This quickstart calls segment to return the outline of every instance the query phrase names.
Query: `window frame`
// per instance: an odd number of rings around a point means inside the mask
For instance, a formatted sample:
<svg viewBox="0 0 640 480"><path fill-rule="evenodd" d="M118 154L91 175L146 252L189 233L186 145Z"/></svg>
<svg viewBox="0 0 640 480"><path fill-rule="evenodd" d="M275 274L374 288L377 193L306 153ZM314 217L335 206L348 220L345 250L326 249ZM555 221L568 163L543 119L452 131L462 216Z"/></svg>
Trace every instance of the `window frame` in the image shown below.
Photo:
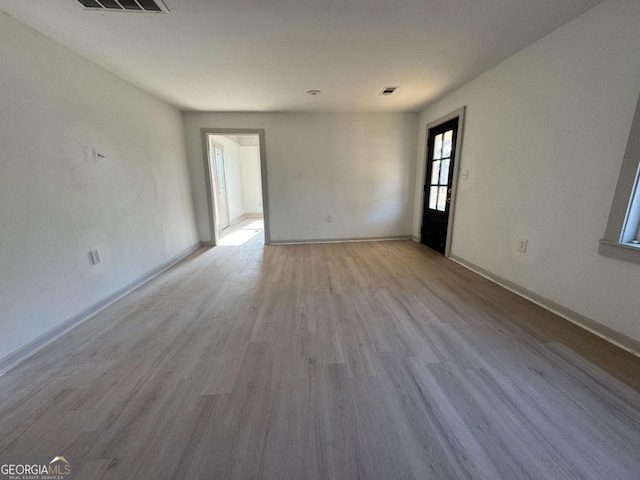
<svg viewBox="0 0 640 480"><path fill-rule="evenodd" d="M639 96L619 177L604 237L600 241L599 254L621 260L640 264L640 245L629 242L640 239L640 96Z"/></svg>

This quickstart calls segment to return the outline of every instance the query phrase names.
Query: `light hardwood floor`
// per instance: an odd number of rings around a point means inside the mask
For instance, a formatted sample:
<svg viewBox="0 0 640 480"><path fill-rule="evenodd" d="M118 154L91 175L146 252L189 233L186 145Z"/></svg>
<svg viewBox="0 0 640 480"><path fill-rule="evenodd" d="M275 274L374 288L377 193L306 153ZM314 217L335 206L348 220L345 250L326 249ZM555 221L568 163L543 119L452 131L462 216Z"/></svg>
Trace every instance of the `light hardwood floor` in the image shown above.
<svg viewBox="0 0 640 480"><path fill-rule="evenodd" d="M411 241L263 247L260 234L243 245L201 249L182 263L82 325L0 379L0 455L64 455L72 464L76 479L525 479L640 479L640 361L630 355Z"/></svg>

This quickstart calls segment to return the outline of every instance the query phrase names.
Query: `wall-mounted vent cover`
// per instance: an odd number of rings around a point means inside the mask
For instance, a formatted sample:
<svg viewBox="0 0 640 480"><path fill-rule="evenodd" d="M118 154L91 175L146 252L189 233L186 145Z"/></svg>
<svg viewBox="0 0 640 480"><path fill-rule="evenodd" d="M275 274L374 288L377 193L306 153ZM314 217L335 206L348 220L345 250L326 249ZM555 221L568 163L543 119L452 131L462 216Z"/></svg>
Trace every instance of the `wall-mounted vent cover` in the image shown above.
<svg viewBox="0 0 640 480"><path fill-rule="evenodd" d="M155 13L168 13L169 11L165 4L160 0L77 0L84 8L90 10L111 11L132 12Z"/></svg>
<svg viewBox="0 0 640 480"><path fill-rule="evenodd" d="M396 90L398 87L396 86L392 86L394 87L386 87L381 91L379 95L384 96L389 96L393 94Z"/></svg>

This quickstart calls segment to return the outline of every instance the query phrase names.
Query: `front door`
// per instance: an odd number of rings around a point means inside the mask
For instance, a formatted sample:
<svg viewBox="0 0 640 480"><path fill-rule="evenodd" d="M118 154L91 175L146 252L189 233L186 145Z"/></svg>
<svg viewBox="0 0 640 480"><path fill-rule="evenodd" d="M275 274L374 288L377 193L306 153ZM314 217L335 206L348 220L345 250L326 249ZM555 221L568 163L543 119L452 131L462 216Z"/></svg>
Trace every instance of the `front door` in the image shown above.
<svg viewBox="0 0 640 480"><path fill-rule="evenodd" d="M217 218L219 231L229 227L229 220L226 187L225 167L223 150L219 145L214 145L215 188L217 209Z"/></svg>
<svg viewBox="0 0 640 480"><path fill-rule="evenodd" d="M428 139L426 174L423 216L421 235L421 243L442 253L445 252L450 208L458 124L458 117L429 130Z"/></svg>

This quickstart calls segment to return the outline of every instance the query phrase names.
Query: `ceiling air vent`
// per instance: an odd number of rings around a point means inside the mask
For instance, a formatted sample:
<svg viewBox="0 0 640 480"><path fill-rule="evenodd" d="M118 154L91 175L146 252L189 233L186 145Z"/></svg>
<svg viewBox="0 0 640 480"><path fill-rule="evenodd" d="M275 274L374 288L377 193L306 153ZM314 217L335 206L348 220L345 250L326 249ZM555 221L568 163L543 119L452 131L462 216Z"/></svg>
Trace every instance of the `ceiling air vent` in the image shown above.
<svg viewBox="0 0 640 480"><path fill-rule="evenodd" d="M393 94L395 92L398 87L396 86L392 86L394 87L386 87L381 91L379 95L382 96L389 96Z"/></svg>
<svg viewBox="0 0 640 480"><path fill-rule="evenodd" d="M157 13L168 13L169 11L165 4L160 0L76 0L86 9L92 10L109 11L134 12Z"/></svg>

